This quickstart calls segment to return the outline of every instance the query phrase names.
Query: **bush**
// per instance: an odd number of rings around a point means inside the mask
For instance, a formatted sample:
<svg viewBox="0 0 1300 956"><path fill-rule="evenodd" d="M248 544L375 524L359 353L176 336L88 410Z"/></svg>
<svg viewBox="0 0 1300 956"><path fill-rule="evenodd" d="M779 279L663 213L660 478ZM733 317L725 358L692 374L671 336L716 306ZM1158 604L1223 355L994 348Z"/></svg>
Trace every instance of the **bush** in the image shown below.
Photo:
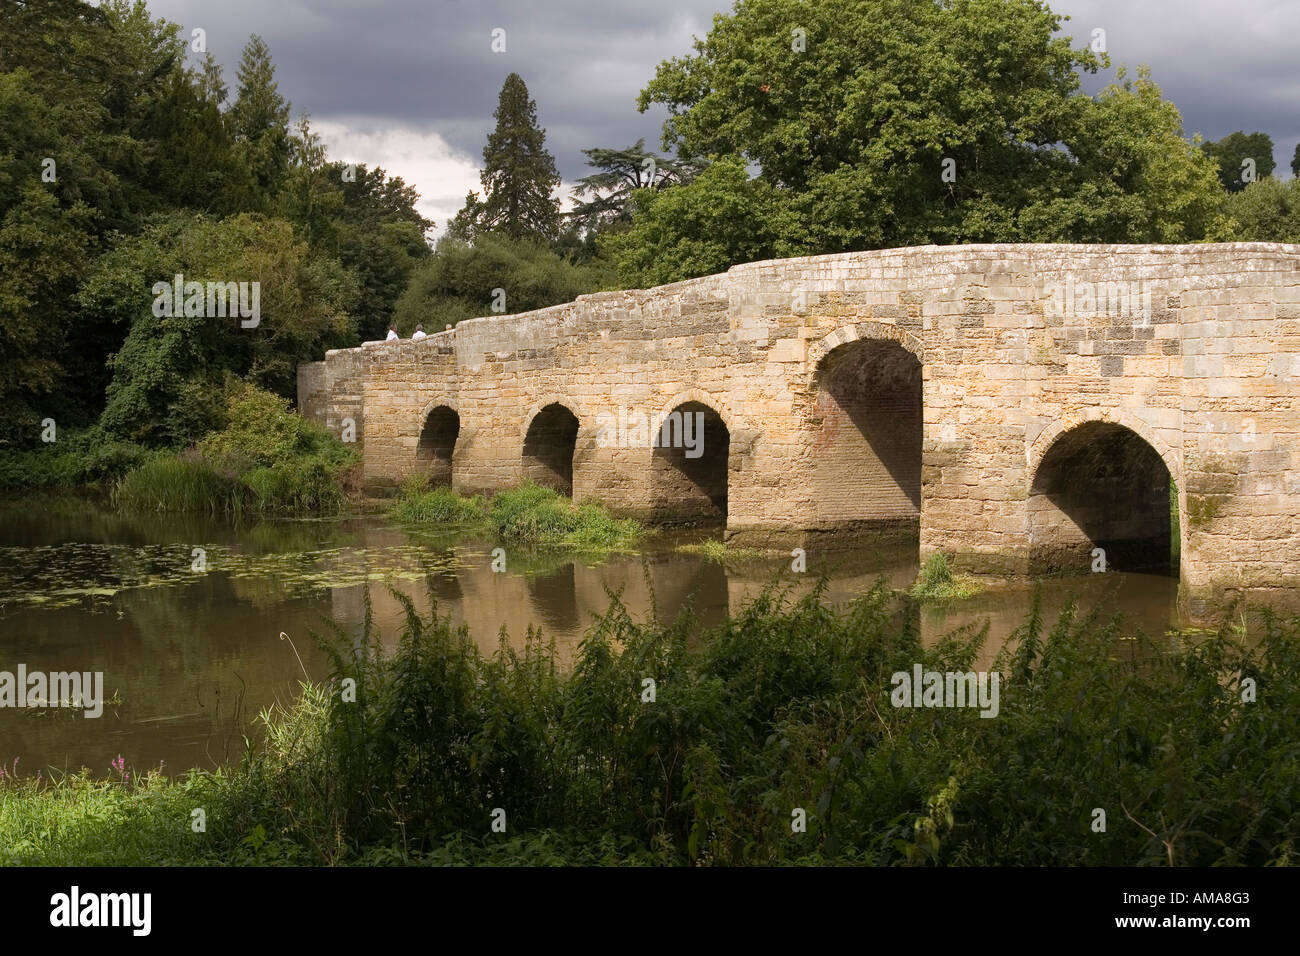
<svg viewBox="0 0 1300 956"><path fill-rule="evenodd" d="M57 432L58 441L37 449L0 452L0 491L72 489L114 481L149 458L153 453L140 445L112 438L96 426L79 432Z"/></svg>
<svg viewBox="0 0 1300 956"><path fill-rule="evenodd" d="M1261 865L1293 863L1300 835L1300 760L1293 731L1300 718L1300 620L1258 615L1240 636L1231 610L1218 632L1172 645L1128 640L1119 623L1066 610L1046 635L1036 608L994 664L1002 679L998 716L985 720L977 709L891 707L892 675L918 665L940 671L971 671L986 634L969 629L924 648L914 610L882 582L846 608L826 607L821 586L796 604L770 590L725 623L701 633L692 620L635 622L616 599L588 634L570 671L562 672L555 649L530 632L522 647L482 657L466 629L442 615L420 616L404 594L405 623L393 651L367 623L360 641L342 624L323 642L333 662L333 680L355 680L356 699L344 702L335 685L308 685L295 705L262 714L266 741L235 770L121 787L72 777L48 786L0 779L0 863L180 862L569 863L976 865ZM207 806L210 829L204 842L175 839L176 807ZM509 842L481 837L496 807L507 807ZM1095 806L1111 808L1106 839L1098 840L1088 825ZM807 833L791 837L794 807L807 810ZM1245 677L1259 689L1259 701L1242 701ZM656 699L644 697L647 674L656 680Z"/></svg>
<svg viewBox="0 0 1300 956"><path fill-rule="evenodd" d="M163 454L130 473L117 486L114 499L122 505L149 510L241 513L246 507L259 514L311 514L336 513L346 506L345 485L349 470L359 463L359 456L321 427L290 412L284 399L251 386L239 385L230 392L226 427L205 437L194 451L179 456Z"/></svg>

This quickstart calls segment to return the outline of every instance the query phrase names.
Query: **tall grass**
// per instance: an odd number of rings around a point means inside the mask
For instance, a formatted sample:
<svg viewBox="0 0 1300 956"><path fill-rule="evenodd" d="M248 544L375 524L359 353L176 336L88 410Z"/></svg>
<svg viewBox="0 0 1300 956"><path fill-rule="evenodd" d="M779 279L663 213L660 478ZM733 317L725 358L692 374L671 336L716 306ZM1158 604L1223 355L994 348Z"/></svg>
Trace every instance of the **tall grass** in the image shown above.
<svg viewBox="0 0 1300 956"><path fill-rule="evenodd" d="M172 512L201 512L238 514L243 511L247 501L246 489L234 478L220 474L204 461L163 454L153 458L126 474L115 487L113 495L114 504L138 510Z"/></svg>
<svg viewBox="0 0 1300 956"><path fill-rule="evenodd" d="M114 500L119 506L138 510L240 514L246 511L262 515L334 514L346 508L348 497L345 487L349 473L360 461L356 451L342 444L326 430L289 412L283 398L245 385L231 393L226 427L205 437L196 448L180 454L161 453L121 477L114 490Z"/></svg>
<svg viewBox="0 0 1300 956"><path fill-rule="evenodd" d="M1249 647L1239 640L1231 614L1220 631L1182 649L1125 641L1119 624L1069 609L1047 630L1036 608L995 665L1003 677L999 716L985 720L976 709L895 708L890 699L894 672L970 670L986 634L970 629L923 648L914 610L882 583L847 608L826 607L820 588L796 603L769 591L725 623L701 634L693 619L635 621L616 599L585 638L572 671L561 671L554 648L535 635L484 658L466 630L437 613L422 617L404 596L405 624L391 652L367 619L361 641L341 626L323 640L334 669L330 682L307 687L294 706L265 713L266 740L234 771L138 784L74 778L45 786L0 780L0 863L165 862L369 863L576 862L771 864L836 862L887 865L1255 865L1294 863L1300 832L1300 756L1293 731L1300 718L1300 622L1263 616L1254 623ZM205 839L183 841L176 824L195 805L209 808ZM1090 829L1097 806L1108 811L1104 839ZM806 813L807 832L791 832L793 811ZM496 809L505 810L505 834L489 830ZM1258 687L1258 700L1241 693L1246 676Z"/></svg>

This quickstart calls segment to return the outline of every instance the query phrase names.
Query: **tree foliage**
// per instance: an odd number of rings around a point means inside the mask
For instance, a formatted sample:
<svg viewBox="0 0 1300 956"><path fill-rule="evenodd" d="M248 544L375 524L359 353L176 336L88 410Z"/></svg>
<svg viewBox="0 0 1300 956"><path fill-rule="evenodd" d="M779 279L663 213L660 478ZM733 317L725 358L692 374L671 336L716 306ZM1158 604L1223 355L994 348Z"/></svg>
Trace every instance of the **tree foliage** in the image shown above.
<svg viewBox="0 0 1300 956"><path fill-rule="evenodd" d="M290 104L279 93L268 47L255 35L244 49L233 99L211 54L190 60L180 26L151 16L143 0L107 0L100 7L70 0L0 4L0 398L9 413L0 420L0 446L38 445L43 419L54 418L62 436L103 419L104 433L164 446L192 440L221 416L217 392L227 371L291 398L295 389L294 364L384 327L415 266L430 255L414 189L380 169L331 163L305 114L289 129ZM223 318L158 318L151 313L152 285L179 272L191 281L260 281L264 322L249 331Z"/></svg>
<svg viewBox="0 0 1300 956"><path fill-rule="evenodd" d="M707 245L712 237L695 230L705 202L692 202L691 191L709 192L713 199L746 206L765 189L777 234L767 249L809 254L927 243L1053 241L1191 241L1216 235L1221 198L1210 161L1183 136L1181 117L1144 70L1092 98L1080 90L1080 72L1094 72L1109 61L1060 34L1061 17L1037 0L831 0L811 5L792 0L739 0L730 15L720 15L693 54L665 61L639 98L642 111L657 103L669 109L662 144L687 161L730 157L754 173L755 187L741 182L733 173L681 187L674 205L641 204L651 222L617 245L621 277L645 282L718 264L718 256L699 256L695 267L672 262L674 250Z"/></svg>
<svg viewBox="0 0 1300 956"><path fill-rule="evenodd" d="M1220 181L1224 188L1231 192L1239 192L1253 181L1271 176L1276 166L1273 156L1274 145L1268 133L1258 132L1247 134L1242 131L1237 131L1217 141L1204 143L1201 148L1216 164Z"/></svg>
<svg viewBox="0 0 1300 956"><path fill-rule="evenodd" d="M549 241L557 236L560 222L559 202L552 194L560 182L554 159L544 148L545 132L538 125L536 105L529 97L526 85L518 74L511 72L504 82L495 114L496 125L484 148L484 168L481 178L485 196L475 228L500 231L513 238L533 237Z"/></svg>
<svg viewBox="0 0 1300 956"><path fill-rule="evenodd" d="M462 319L492 315L497 302L505 312L516 313L572 301L576 297L611 284L613 277L598 264L578 265L564 259L545 244L531 239L515 239L499 234L482 234L471 244L447 236L439 242L432 258L417 269L394 311L396 326L403 335L410 335L419 323L429 332L440 330L447 324L454 325Z"/></svg>

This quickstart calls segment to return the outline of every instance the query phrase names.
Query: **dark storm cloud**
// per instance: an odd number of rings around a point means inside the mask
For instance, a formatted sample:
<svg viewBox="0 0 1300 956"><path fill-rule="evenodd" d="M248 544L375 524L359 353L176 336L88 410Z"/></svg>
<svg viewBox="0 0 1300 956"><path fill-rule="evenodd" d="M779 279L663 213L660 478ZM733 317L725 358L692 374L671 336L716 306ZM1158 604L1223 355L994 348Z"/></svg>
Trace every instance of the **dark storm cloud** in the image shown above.
<svg viewBox="0 0 1300 956"><path fill-rule="evenodd" d="M707 32L717 0L675 0L666 4L615 2L593 4L574 0L523 2L519 0L360 3L326 2L282 4L239 0L212 3L189 0L151 0L151 10L178 23L206 28L209 49L224 64L231 86L239 52L249 33L261 33L271 48L282 93L293 102L295 112L305 108L316 118L364 116L376 126L396 125L436 131L456 149L479 158L503 80L512 70L524 77L546 130L548 144L566 180L585 174L582 147L627 145L641 136L657 145L663 112L638 114L635 99L661 59L689 51L692 34ZM492 30L506 30L506 53L491 52Z"/></svg>
<svg viewBox="0 0 1300 956"><path fill-rule="evenodd" d="M339 0L150 0L154 14L207 31L209 48L226 67L231 86L240 49L250 32L261 33L270 44L283 94L318 119L363 117L372 127L396 126L437 133L455 149L478 161L502 80L512 70L524 77L548 135L548 144L566 181L585 174L582 147L627 145L641 136L657 147L663 112L637 113L635 98L663 58L689 53L692 34L705 35L715 11L730 8L727 0L462 0L363 2ZM1295 104L1300 93L1294 0L1244 0L1232 5L1213 0L1059 0L1052 8L1074 16L1065 29L1082 46L1096 25L1105 29L1113 63L1149 64L1158 83L1182 111L1187 130L1216 138L1237 129L1269 131L1278 145L1279 172L1286 170L1300 130ZM491 30L506 29L507 53L490 52ZM1090 78L1086 88L1096 90L1102 83Z"/></svg>

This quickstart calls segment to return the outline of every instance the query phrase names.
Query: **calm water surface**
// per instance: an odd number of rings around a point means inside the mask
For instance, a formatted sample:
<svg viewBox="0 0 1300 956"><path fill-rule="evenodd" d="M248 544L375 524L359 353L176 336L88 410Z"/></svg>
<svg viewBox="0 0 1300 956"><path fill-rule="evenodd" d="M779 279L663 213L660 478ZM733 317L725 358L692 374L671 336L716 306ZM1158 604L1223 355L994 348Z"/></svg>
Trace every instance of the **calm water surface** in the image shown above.
<svg viewBox="0 0 1300 956"><path fill-rule="evenodd" d="M503 628L512 644L521 645L530 623L552 638L567 660L615 591L636 617L649 617L653 597L661 616L672 617L689 604L706 627L739 608L788 567L789 557L775 556L725 566L676 548L719 532L655 534L640 553L591 558L507 549L507 571L491 571L493 541L405 531L376 516L324 521L276 521L241 527L198 517L122 515L88 502L0 505L0 671L103 671L107 704L102 718L89 720L70 710L0 709L0 763L27 771L87 767L101 775L119 754L138 771L160 767L173 774L194 766L209 768L238 760L250 720L264 707L293 700L302 679L327 677L327 664L311 635L333 620L354 636L361 632L365 589L370 586L375 621L389 642L397 638L403 611L386 584L411 597L422 612L429 609L428 575L441 611L468 626L481 649L492 652ZM1107 574L1044 582L1043 605L1050 621L1069 600L1123 614L1129 628L1158 636L1178 621L1176 580L1148 575ZM784 577L801 594L823 568L829 572L828 601L841 604L863 593L881 576L895 587L910 586L918 570L915 545L877 545L809 558L809 574ZM990 626L980 665L986 667L1008 636L1023 623L1032 599L1029 583L997 586L971 599L922 613L926 642L964 626ZM195 547L205 550L207 570L193 571Z"/></svg>

